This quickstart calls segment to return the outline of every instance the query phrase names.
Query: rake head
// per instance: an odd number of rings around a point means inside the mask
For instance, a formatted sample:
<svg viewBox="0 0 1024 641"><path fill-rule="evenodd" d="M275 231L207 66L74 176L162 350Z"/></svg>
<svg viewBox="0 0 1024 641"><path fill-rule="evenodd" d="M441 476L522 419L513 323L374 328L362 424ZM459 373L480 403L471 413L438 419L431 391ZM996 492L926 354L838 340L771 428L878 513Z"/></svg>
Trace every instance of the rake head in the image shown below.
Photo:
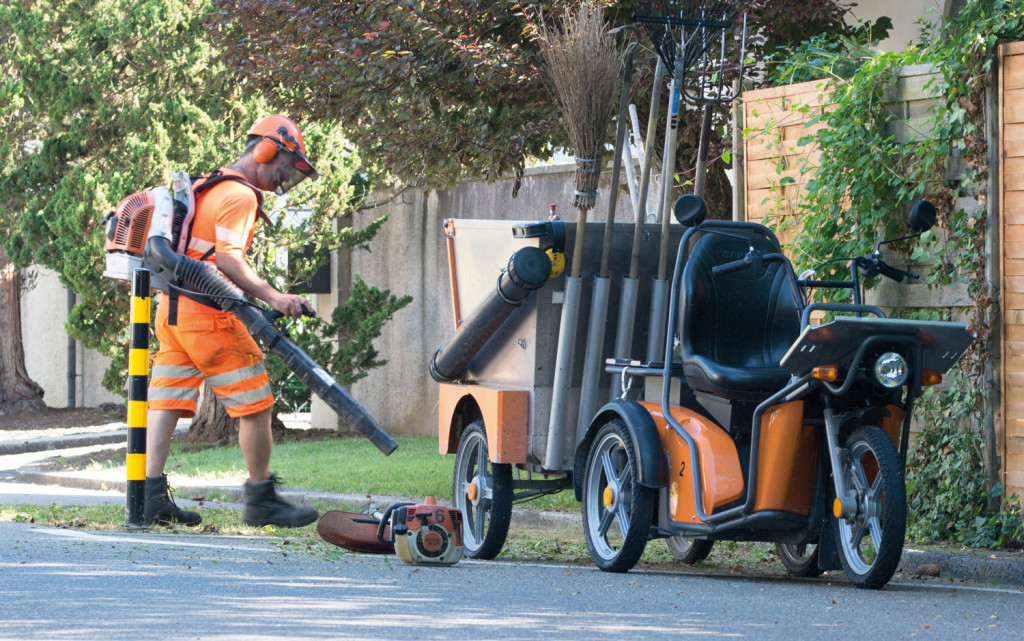
<svg viewBox="0 0 1024 641"><path fill-rule="evenodd" d="M723 71L727 68L726 34L751 4L753 0L631 0L635 20L642 25L657 50L667 69L673 69L677 54L681 54L684 76L698 75L698 89L690 97L700 101L726 101L722 85ZM745 15L742 23L741 48L738 61L741 69L745 50L746 24Z"/></svg>

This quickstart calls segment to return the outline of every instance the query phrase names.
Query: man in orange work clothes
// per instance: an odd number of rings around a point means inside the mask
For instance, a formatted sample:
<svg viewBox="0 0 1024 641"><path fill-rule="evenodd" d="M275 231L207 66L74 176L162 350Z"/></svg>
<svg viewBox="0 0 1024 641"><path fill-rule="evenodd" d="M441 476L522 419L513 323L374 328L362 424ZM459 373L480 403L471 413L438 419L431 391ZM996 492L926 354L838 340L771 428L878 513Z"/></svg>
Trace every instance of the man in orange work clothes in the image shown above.
<svg viewBox="0 0 1024 641"><path fill-rule="evenodd" d="M196 414L200 386L204 377L231 417L239 417L239 442L248 470L243 521L246 525L304 526L316 520L319 514L313 507L292 505L278 496L274 486L280 481L268 470L272 450L271 413L274 401L263 362L263 354L243 324L231 314L182 296L163 295L158 299L155 326L160 348L154 359L149 394L144 518L147 523L197 525L202 521L199 513L179 509L171 498L164 470L174 429L179 419ZM211 261L239 287L289 318L299 318L309 303L299 296L280 293L256 274L245 260L245 253L252 241L258 217L266 218L261 207L262 195L258 190L283 193L307 177L315 180L319 176L306 157L302 136L294 122L280 115L269 116L256 123L249 131L245 151L237 161L197 181L195 219L182 230L182 248L194 259ZM202 188L204 179L216 184Z"/></svg>

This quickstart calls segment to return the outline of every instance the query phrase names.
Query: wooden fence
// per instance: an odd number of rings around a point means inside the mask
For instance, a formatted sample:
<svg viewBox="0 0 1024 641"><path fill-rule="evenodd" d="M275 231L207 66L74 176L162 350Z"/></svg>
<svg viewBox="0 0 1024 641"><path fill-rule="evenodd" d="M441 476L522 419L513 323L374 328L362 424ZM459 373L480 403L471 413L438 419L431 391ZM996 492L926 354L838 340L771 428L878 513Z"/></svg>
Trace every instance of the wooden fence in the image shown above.
<svg viewBox="0 0 1024 641"><path fill-rule="evenodd" d="M1007 495L1017 494L1024 497L1024 42L1000 46L999 52L999 85L1000 177L1001 272L1002 330L1002 421L996 423L1001 433L996 434L1002 445L1003 481Z"/></svg>

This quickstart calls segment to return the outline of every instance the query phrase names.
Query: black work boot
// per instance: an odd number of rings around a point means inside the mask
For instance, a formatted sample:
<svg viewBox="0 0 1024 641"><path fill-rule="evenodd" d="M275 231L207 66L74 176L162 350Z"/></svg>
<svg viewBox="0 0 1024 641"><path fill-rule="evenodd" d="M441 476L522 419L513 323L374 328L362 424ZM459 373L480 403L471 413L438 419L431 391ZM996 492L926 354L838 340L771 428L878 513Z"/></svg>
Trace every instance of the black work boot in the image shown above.
<svg viewBox="0 0 1024 641"><path fill-rule="evenodd" d="M243 517L243 523L250 526L258 526L273 525L283 527L299 527L307 525L316 520L319 515L317 510L311 506L293 505L278 496L275 486L282 482L272 473L267 480L258 482L246 481L245 486L245 507Z"/></svg>
<svg viewBox="0 0 1024 641"><path fill-rule="evenodd" d="M166 474L156 477L146 477L145 484L145 498L144 519L145 525L159 524L166 525L177 523L188 526L194 526L200 524L202 519L198 512L181 510L176 505L170 495L173 490L168 486Z"/></svg>

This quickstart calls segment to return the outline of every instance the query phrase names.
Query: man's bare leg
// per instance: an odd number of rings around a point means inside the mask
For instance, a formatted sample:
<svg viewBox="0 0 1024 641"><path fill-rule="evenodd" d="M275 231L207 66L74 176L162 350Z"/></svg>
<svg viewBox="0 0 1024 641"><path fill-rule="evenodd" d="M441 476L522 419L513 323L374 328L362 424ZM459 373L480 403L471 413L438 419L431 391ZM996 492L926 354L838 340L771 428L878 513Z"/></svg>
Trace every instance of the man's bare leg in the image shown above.
<svg viewBox="0 0 1024 641"><path fill-rule="evenodd" d="M146 441L146 477L158 477L164 474L164 470L169 453L169 449L174 430L183 413L181 410L155 410L149 409L147 416Z"/></svg>
<svg viewBox="0 0 1024 641"><path fill-rule="evenodd" d="M269 473L269 464L273 446L271 428L271 407L256 414L240 418L239 435L239 443L245 457L250 479L245 485L245 498L246 506L242 517L245 524L255 526L274 525L286 527L299 527L314 522L319 516L315 508L304 505L294 505L286 501L277 494L275 486L279 481Z"/></svg>
<svg viewBox="0 0 1024 641"><path fill-rule="evenodd" d="M239 418L239 444L246 462L250 482L257 482L266 480L270 475L269 466L273 445L271 429L271 407L260 412Z"/></svg>
<svg viewBox="0 0 1024 641"><path fill-rule="evenodd" d="M149 410L147 416L146 441L146 469L144 518L147 524L170 524L177 523L190 526L201 524L201 516L196 512L179 509L170 497L170 492L164 471L174 430L183 412L179 410Z"/></svg>

